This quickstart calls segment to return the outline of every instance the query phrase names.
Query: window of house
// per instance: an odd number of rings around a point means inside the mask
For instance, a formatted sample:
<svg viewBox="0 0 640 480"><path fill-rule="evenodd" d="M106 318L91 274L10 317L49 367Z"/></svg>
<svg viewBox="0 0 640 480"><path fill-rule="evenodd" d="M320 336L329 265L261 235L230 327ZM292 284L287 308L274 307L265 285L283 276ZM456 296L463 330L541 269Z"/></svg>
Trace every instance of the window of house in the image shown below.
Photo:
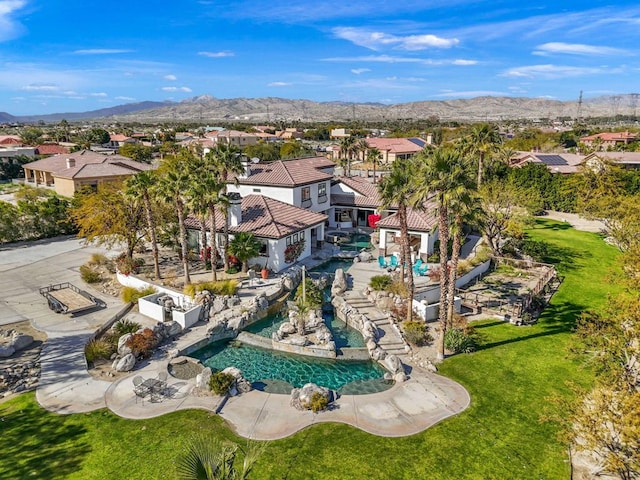
<svg viewBox="0 0 640 480"><path fill-rule="evenodd" d="M302 197L302 202L311 200L310 189L310 187L303 187L301 191Z"/></svg>
<svg viewBox="0 0 640 480"><path fill-rule="evenodd" d="M291 245L291 243L292 237L290 236L289 235L286 239L286 244L287 246Z"/></svg>
<svg viewBox="0 0 640 480"><path fill-rule="evenodd" d="M268 256L268 245L267 241L262 241L259 253L260 256Z"/></svg>
<svg viewBox="0 0 640 480"><path fill-rule="evenodd" d="M253 188L253 192L256 193L260 193L261 191L261 189L259 188Z"/></svg>
<svg viewBox="0 0 640 480"><path fill-rule="evenodd" d="M319 184L318 185L318 195L319 197L324 196L326 196L326 183L321 183Z"/></svg>

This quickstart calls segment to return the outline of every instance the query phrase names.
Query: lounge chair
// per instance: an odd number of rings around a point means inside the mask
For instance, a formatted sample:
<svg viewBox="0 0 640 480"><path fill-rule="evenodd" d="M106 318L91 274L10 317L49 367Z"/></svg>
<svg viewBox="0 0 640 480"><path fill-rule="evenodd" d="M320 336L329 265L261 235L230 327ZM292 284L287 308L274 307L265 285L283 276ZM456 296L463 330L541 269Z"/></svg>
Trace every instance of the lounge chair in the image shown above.
<svg viewBox="0 0 640 480"><path fill-rule="evenodd" d="M390 265L388 265L392 268L395 268L399 266L398 259L399 258L395 255L392 255L390 259Z"/></svg>
<svg viewBox="0 0 640 480"><path fill-rule="evenodd" d="M420 266L416 272L418 275L422 276L426 275L429 267L428 263L426 263L421 266L421 268Z"/></svg>
<svg viewBox="0 0 640 480"><path fill-rule="evenodd" d="M415 274L419 274L419 270L422 266L423 262L421 258L418 258L418 259L414 265L412 267Z"/></svg>
<svg viewBox="0 0 640 480"><path fill-rule="evenodd" d="M378 259L378 261L380 268L386 268L390 265L389 264L388 265L384 256L379 256Z"/></svg>

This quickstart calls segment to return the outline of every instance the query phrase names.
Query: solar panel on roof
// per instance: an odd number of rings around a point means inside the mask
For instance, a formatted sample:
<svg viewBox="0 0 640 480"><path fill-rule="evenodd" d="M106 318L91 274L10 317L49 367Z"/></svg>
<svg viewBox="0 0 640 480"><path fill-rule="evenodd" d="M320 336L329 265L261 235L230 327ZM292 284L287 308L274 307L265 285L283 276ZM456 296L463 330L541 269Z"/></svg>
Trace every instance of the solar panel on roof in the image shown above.
<svg viewBox="0 0 640 480"><path fill-rule="evenodd" d="M545 165L552 166L568 165L567 161L562 157L559 155L538 155L538 157Z"/></svg>

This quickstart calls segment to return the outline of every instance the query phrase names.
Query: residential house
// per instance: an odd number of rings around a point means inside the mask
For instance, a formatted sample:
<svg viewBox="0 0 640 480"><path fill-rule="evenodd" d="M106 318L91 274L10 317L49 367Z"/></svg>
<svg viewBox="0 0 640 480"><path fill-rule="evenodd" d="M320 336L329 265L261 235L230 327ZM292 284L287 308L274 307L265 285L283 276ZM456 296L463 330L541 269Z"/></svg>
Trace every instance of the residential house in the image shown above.
<svg viewBox="0 0 640 480"><path fill-rule="evenodd" d="M36 155L42 156L42 157L55 155L60 154L66 154L70 153L70 148L57 144L43 144L36 146L35 151Z"/></svg>
<svg viewBox="0 0 640 480"><path fill-rule="evenodd" d="M250 232L261 242L262 246L259 257L250 260L250 265L258 264L275 272L282 271L298 261L310 256L317 240L324 238L324 226L327 219L326 215L292 205L265 195L251 194L241 197L237 194L230 194L230 203L228 213L230 236L242 232ZM198 237L201 226L200 220L191 214L186 220L186 225L189 230L191 238ZM216 221L218 236L215 241L221 254L222 234L226 220L222 212L216 211ZM207 231L207 242L211 244L209 233L210 225L207 217L205 224Z"/></svg>
<svg viewBox="0 0 640 480"><path fill-rule="evenodd" d="M603 151L613 149L619 145L626 145L636 140L637 138L637 134L626 131L624 132L605 132L583 137L580 138L580 142L586 146L591 148L595 147Z"/></svg>
<svg viewBox="0 0 640 480"><path fill-rule="evenodd" d="M0 147L7 148L19 147L23 146L23 143L21 137L14 135L0 135Z"/></svg>
<svg viewBox="0 0 640 480"><path fill-rule="evenodd" d="M82 150L76 153L66 154L61 154L41 159L23 165L26 183L36 186L51 187L60 195L71 197L81 188L85 186L96 188L99 183L122 180L141 171L153 169L151 165L134 161L128 158L116 155L107 156L87 150Z"/></svg>
<svg viewBox="0 0 640 480"><path fill-rule="evenodd" d="M369 149L377 148L381 153L379 163L386 165L393 163L397 159L404 159L409 158L422 150L428 144L425 140L415 137L410 138L367 138L365 139L368 149L364 151L360 152L360 160L366 160ZM340 148L338 147L333 149L331 153L334 160L340 158L341 154Z"/></svg>
<svg viewBox="0 0 640 480"><path fill-rule="evenodd" d="M107 144L106 147L116 150L125 145L126 144L136 144L141 142L136 138L131 137L121 134L110 134L110 140Z"/></svg>
<svg viewBox="0 0 640 480"><path fill-rule="evenodd" d="M251 145L256 145L258 141L258 137L254 134L240 131L230 130L223 130L221 131L213 131L206 134L206 137L212 140L215 144L224 143L222 144L232 145L241 148Z"/></svg>
<svg viewBox="0 0 640 480"><path fill-rule="evenodd" d="M640 169L640 152L619 152L611 151L609 152L595 152L584 157L583 160L586 165L595 165L597 160L598 162L607 161L613 163L628 169Z"/></svg>
<svg viewBox="0 0 640 480"><path fill-rule="evenodd" d="M552 173L567 174L577 173L580 164L583 162L585 157L581 155L568 153L547 153L525 152L520 152L510 160L510 166L518 168L530 163L544 164Z"/></svg>
<svg viewBox="0 0 640 480"><path fill-rule="evenodd" d="M380 211L380 206L382 202L376 185L362 177L338 177L331 185L331 211L329 215L329 226L336 228L351 228L368 226L368 219L370 215L384 215L384 212Z"/></svg>

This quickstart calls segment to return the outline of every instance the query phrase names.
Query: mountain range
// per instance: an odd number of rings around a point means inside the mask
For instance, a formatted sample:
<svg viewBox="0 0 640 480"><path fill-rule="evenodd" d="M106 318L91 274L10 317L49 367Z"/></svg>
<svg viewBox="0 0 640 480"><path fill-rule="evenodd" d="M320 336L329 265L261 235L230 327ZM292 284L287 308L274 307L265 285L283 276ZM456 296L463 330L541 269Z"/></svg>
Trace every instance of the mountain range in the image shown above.
<svg viewBox="0 0 640 480"><path fill-rule="evenodd" d="M72 122L93 120L97 121L142 122L196 121L203 122L228 121L272 122L297 120L304 121L347 121L351 120L378 121L405 119L423 119L435 117L441 120L476 121L498 121L549 118L563 118L612 117L618 114L635 116L640 95L636 94L605 96L573 101L562 101L540 98L486 96L467 99L416 102L396 104L333 102L318 102L300 99L289 99L273 97L220 99L207 95L190 98L179 102L155 102L149 101L127 104L86 112L72 112L41 115L15 116L0 111L0 123L30 123L42 121L49 123L59 122L63 119Z"/></svg>

